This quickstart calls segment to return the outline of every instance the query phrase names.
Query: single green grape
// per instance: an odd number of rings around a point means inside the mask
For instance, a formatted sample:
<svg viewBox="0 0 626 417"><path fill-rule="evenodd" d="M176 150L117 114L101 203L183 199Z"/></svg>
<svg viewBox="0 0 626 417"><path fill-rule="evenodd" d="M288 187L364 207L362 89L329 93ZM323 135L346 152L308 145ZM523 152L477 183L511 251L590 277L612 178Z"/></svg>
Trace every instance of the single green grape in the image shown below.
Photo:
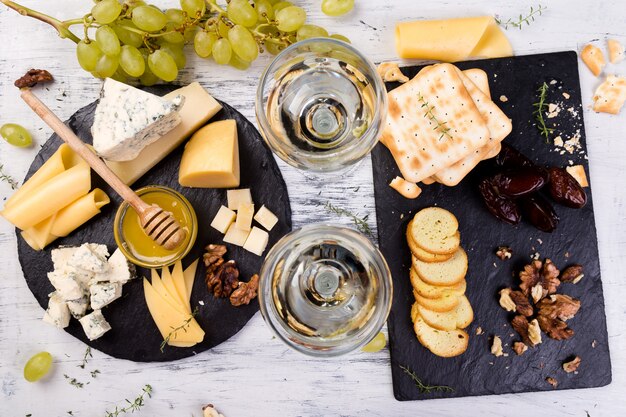
<svg viewBox="0 0 626 417"><path fill-rule="evenodd" d="M317 37L328 37L329 35L326 29L316 25L306 24L298 28L297 35L297 41L301 41L307 39Z"/></svg>
<svg viewBox="0 0 626 417"><path fill-rule="evenodd" d="M29 147L32 143L32 138L29 132L25 128L18 124L11 123L7 123L0 127L0 135L10 144L14 146L21 147Z"/></svg>
<svg viewBox="0 0 626 417"><path fill-rule="evenodd" d="M139 50L144 60L145 70L143 74L139 79L140 83L145 86L151 86L155 84L160 81L159 77L158 77L150 70L148 60L149 52L146 48L142 48Z"/></svg>
<svg viewBox="0 0 626 417"><path fill-rule="evenodd" d="M187 13L189 17L194 18L200 17L204 15L206 8L206 4L204 0L180 0L181 9Z"/></svg>
<svg viewBox="0 0 626 417"><path fill-rule="evenodd" d="M114 56L119 56L121 49L119 40L114 30L110 26L104 25L99 27L96 31L95 37L99 48L105 55Z"/></svg>
<svg viewBox="0 0 626 417"><path fill-rule="evenodd" d="M240 70L245 70L249 68L250 64L250 62L245 61L240 58L237 54L232 54L231 59L228 64L228 65Z"/></svg>
<svg viewBox="0 0 626 417"><path fill-rule="evenodd" d="M138 49L133 46L129 45L124 45L121 49L120 59L119 63L122 69L130 76L135 78L139 77L144 73L145 69L145 64L144 59L141 53Z"/></svg>
<svg viewBox="0 0 626 417"><path fill-rule="evenodd" d="M285 47L285 46L279 44L274 42L265 42L264 44L265 48L270 54L275 55L279 54Z"/></svg>
<svg viewBox="0 0 626 417"><path fill-rule="evenodd" d="M26 363L24 367L24 378L29 382L35 382L39 380L45 376L49 371L52 365L52 355L47 352L39 352L31 357Z"/></svg>
<svg viewBox="0 0 626 417"><path fill-rule="evenodd" d="M183 34L174 30L178 27L177 23L169 22L166 25L166 31L171 33L164 34L161 38L165 41L172 44L180 44L184 43L185 39Z"/></svg>
<svg viewBox="0 0 626 417"><path fill-rule="evenodd" d="M186 29L185 30L183 36L186 43L193 41L193 40L198 29L198 28L194 26L195 27L189 27Z"/></svg>
<svg viewBox="0 0 626 417"><path fill-rule="evenodd" d="M321 9L323 13L329 16L339 16L347 13L351 11L354 7L354 0L322 0Z"/></svg>
<svg viewBox="0 0 626 417"><path fill-rule="evenodd" d="M386 345L386 339L384 333L380 332L367 344L361 349L364 352L373 353L381 351Z"/></svg>
<svg viewBox="0 0 626 417"><path fill-rule="evenodd" d="M123 20L123 24L110 25L115 32L121 44L133 46L137 48L141 47L143 44L143 36L129 29L138 29L131 21L126 19L127 20Z"/></svg>
<svg viewBox="0 0 626 417"><path fill-rule="evenodd" d="M185 16L182 10L180 9L170 8L165 11L165 15L166 15L170 22L176 23L177 25L181 25L185 20Z"/></svg>
<svg viewBox="0 0 626 417"><path fill-rule="evenodd" d="M339 40L347 43L351 43L349 39L349 38L346 37L340 34L334 34L330 35L331 38Z"/></svg>
<svg viewBox="0 0 626 417"><path fill-rule="evenodd" d="M306 14L305 10L300 7L294 6L289 6L283 9L282 9L276 13L276 18L278 22L277 26L280 31L287 32L292 32L297 30L303 25L306 20Z"/></svg>
<svg viewBox="0 0 626 417"><path fill-rule="evenodd" d="M195 34L194 40L194 49L196 53L199 57L206 58L210 56L212 52L213 45L217 39L216 34L212 32L200 31Z"/></svg>
<svg viewBox="0 0 626 417"><path fill-rule="evenodd" d="M230 29L230 27L221 19L220 19L217 24L218 34L219 32L220 37L225 38L229 37L228 36L228 32Z"/></svg>
<svg viewBox="0 0 626 417"><path fill-rule="evenodd" d="M215 62L221 65L225 65L229 63L232 55L232 48L228 39L224 38L219 38L213 45L212 52L213 58Z"/></svg>
<svg viewBox="0 0 626 417"><path fill-rule="evenodd" d="M114 74L117 69L119 65L119 56L112 56L104 54L99 58L94 71L96 75L100 78L105 78L110 77Z"/></svg>
<svg viewBox="0 0 626 417"><path fill-rule="evenodd" d="M76 55L80 66L85 70L90 72L95 70L97 62L102 54L102 52L98 46L95 41L87 41L83 40L77 44Z"/></svg>
<svg viewBox="0 0 626 417"><path fill-rule="evenodd" d="M163 42L161 44L161 49L170 55L174 60L178 69L179 70L183 69L186 65L186 56L183 49L183 45L175 44L171 44Z"/></svg>
<svg viewBox="0 0 626 417"><path fill-rule="evenodd" d="M281 10L287 7L292 6L294 4L288 1L279 1L273 5L274 13L276 14Z"/></svg>
<svg viewBox="0 0 626 417"><path fill-rule="evenodd" d="M166 24L168 20L167 16L161 11L154 7L142 5L133 9L132 14L132 22L140 29L150 32L155 32L161 30Z"/></svg>
<svg viewBox="0 0 626 417"><path fill-rule="evenodd" d="M173 81L178 76L178 68L173 57L165 51L161 49L159 49L150 54L148 58L148 66L154 75L167 82Z"/></svg>
<svg viewBox="0 0 626 417"><path fill-rule="evenodd" d="M91 11L93 17L97 23L104 25L114 22L118 17L122 9L122 5L116 0L102 0L94 5Z"/></svg>
<svg viewBox="0 0 626 417"><path fill-rule="evenodd" d="M229 19L236 24L242 25L247 27L251 27L255 25L258 19L257 13L250 3L246 0L232 0L228 3L227 10L227 14Z"/></svg>
<svg viewBox="0 0 626 417"><path fill-rule="evenodd" d="M273 7L269 1L270 0L255 0L255 7L257 12L258 18L258 22L262 23L266 23L270 20L274 19L275 15Z"/></svg>
<svg viewBox="0 0 626 417"><path fill-rule="evenodd" d="M239 25L236 25L231 28L228 35L228 39L231 45L233 52L242 60L249 63L255 60L258 56L258 46L251 32L243 26Z"/></svg>

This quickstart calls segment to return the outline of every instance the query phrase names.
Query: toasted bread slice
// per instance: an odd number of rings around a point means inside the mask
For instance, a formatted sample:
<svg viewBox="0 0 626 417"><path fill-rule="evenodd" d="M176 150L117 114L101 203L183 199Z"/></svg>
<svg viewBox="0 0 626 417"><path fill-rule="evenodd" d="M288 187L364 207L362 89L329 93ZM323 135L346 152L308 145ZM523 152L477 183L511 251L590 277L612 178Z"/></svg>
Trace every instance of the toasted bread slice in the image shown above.
<svg viewBox="0 0 626 417"><path fill-rule="evenodd" d="M419 276L421 280L428 284L438 286L454 286L460 283L465 277L468 267L468 260L467 255L463 248L459 248L449 260L441 262L423 262L413 256L412 266Z"/></svg>
<svg viewBox="0 0 626 417"><path fill-rule="evenodd" d="M421 297L433 299L440 298L449 293L459 296L465 295L466 287L466 282L464 279L458 284L454 286L436 286L428 284L421 280L418 274L411 267L410 276L410 280L413 287Z"/></svg>
<svg viewBox="0 0 626 417"><path fill-rule="evenodd" d="M434 299L422 297L414 288L413 293L414 297L417 303L433 311L438 312L447 312L453 310L458 306L460 297L452 293L445 293L442 297Z"/></svg>
<svg viewBox="0 0 626 417"><path fill-rule="evenodd" d="M442 254L444 255L454 253L460 245L460 235L458 231L458 221L454 215L447 210L437 207L429 207L418 212L414 217L411 224L410 234L417 246L426 251L435 254Z"/></svg>
<svg viewBox="0 0 626 417"><path fill-rule="evenodd" d="M414 241L411 234L412 221L408 224L407 230L406 237L409 248L412 254L420 260L426 262L439 262L447 260L451 258L453 254L444 254L446 255L430 253L419 247Z"/></svg>
<svg viewBox="0 0 626 417"><path fill-rule="evenodd" d="M441 357L452 357L457 356L465 352L468 346L469 336L464 330L456 330L444 331L436 329L428 325L418 313L414 322L414 330L420 343L434 354Z"/></svg>
<svg viewBox="0 0 626 417"><path fill-rule="evenodd" d="M416 302L417 306L416 311L428 325L436 329L443 330L465 329L473 320L473 310L466 296L460 296L458 307L448 312L438 312L430 310Z"/></svg>

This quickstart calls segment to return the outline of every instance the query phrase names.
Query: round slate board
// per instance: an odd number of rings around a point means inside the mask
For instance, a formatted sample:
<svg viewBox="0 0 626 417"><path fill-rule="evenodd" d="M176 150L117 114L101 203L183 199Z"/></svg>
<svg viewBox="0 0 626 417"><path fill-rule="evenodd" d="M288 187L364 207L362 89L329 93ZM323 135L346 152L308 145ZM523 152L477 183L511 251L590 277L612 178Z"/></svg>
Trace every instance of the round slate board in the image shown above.
<svg viewBox="0 0 626 417"><path fill-rule="evenodd" d="M258 300L254 300L247 306L233 307L227 299L216 299L208 292L204 280L205 267L199 264L191 298L192 309L198 307L197 320L206 333L203 342L191 348L166 347L162 353L160 347L162 338L148 311L144 298L141 276L150 277L149 270L137 268L138 278L124 285L122 297L103 309L103 314L113 328L102 337L92 342L87 339L79 322L73 318L65 331L92 347L116 358L143 362L176 360L194 355L218 345L237 333L258 310ZM286 185L271 152L252 123L236 110L222 102L223 108L210 122L234 118L237 122L241 168L241 188L250 188L256 207L267 206L280 220L270 233L269 248L291 229L291 211ZM47 279L47 272L53 269L50 252L56 247L66 245L75 246L86 242L106 244L111 254L116 248L112 230L115 213L122 199L92 171L92 186L102 188L112 200L97 216L68 236L54 242L45 250L37 252L29 247L18 232L18 254L26 282L43 309L47 308L48 296L54 289ZM222 242L222 235L209 225L222 203L226 205L226 191L219 189L195 189L181 187L178 183L178 169L184 146L180 146L133 185L135 189L148 185L161 185L170 187L182 193L192 204L197 214L199 225L198 237L192 250L183 261L184 268L201 255L206 244ZM226 259L236 259L244 280L259 272L263 258L228 244ZM76 112L67 123L85 142L92 143L90 130L97 101ZM28 179L55 151L63 142L54 134L39 151L27 174ZM147 90L162 96L177 87L158 86Z"/></svg>

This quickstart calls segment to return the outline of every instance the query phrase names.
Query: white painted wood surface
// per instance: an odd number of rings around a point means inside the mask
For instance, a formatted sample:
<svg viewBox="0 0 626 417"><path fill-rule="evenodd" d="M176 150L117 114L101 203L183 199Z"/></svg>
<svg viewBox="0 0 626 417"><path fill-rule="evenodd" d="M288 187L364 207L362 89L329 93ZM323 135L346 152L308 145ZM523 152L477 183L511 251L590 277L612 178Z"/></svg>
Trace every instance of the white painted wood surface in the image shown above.
<svg viewBox="0 0 626 417"><path fill-rule="evenodd" d="M0 416L62 416L71 410L75 416L103 416L126 398L134 398L144 384L152 384L155 393L138 415L149 416L200 416L202 404L214 402L227 417L264 416L451 416L462 415L499 416L560 415L626 416L626 309L623 301L626 297L626 162L626 110L619 116L597 115L588 109L597 80L585 68L581 68L588 147L594 193L614 382L608 387L597 389L400 403L393 399L388 349L376 354L355 353L338 359L311 359L290 350L273 337L258 313L239 334L213 350L176 363L146 364L117 360L95 351L85 371L77 367L86 348L79 340L40 321L43 312L26 286L17 260L15 231L6 221L0 221ZM20 101L12 83L26 68L45 67L54 74L57 81L39 94L64 119L97 97L99 82L81 70L75 60L72 42L58 39L50 27L0 6L0 123L17 122L29 128L38 144L31 149L16 149L0 140L0 160L8 173L21 180L39 147L52 133ZM310 21L350 37L354 44L376 61L394 59L393 30L395 21L486 14L517 16L536 2L513 0L446 0L429 2L410 0L356 0L356 10L344 18L328 18L319 11L320 0L300 0L310 15ZM579 49L591 39L603 47L608 36L626 43L626 8L621 0L551 0L547 11L528 28L506 31L517 54ZM294 226L326 220L349 224L349 220L332 217L320 205L329 200L368 217L375 228L375 220L371 165L368 159L351 175L320 185L281 163L292 200ZM225 100L254 121L253 101L257 79L270 57L263 56L246 72L219 67L192 57L179 82L199 81L217 97ZM21 377L24 363L33 353L47 349L55 356L54 372L44 382L30 384ZM64 19L81 16L93 2L76 0L45 1L23 0L24 4ZM79 390L66 382L63 373L90 384ZM5 199L12 192L6 183L0 183L0 198ZM626 74L626 61L610 71ZM95 380L90 377L88 370L102 370ZM174 1L155 1L165 7Z"/></svg>

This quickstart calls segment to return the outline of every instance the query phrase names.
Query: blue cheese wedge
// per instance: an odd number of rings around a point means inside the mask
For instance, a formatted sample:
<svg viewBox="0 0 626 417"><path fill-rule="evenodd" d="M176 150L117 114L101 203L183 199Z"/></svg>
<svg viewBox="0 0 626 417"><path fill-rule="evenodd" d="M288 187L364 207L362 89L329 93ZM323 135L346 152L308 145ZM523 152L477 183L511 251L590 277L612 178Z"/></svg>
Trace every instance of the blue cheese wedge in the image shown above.
<svg viewBox="0 0 626 417"><path fill-rule="evenodd" d="M61 329L66 327L69 325L70 317L70 312L68 308L67 304L63 299L57 292L54 292L50 295L48 307L43 317L43 321Z"/></svg>
<svg viewBox="0 0 626 417"><path fill-rule="evenodd" d="M124 284L135 277L135 268L128 261L122 252L118 248L108 260L108 268L106 272L94 275L93 282L117 282Z"/></svg>
<svg viewBox="0 0 626 417"><path fill-rule="evenodd" d="M95 340L99 338L112 328L111 327L102 314L100 310L96 310L91 313L81 318L79 321L82 326L85 333L89 340Z"/></svg>
<svg viewBox="0 0 626 417"><path fill-rule="evenodd" d="M105 273L109 268L106 257L108 252L105 245L83 244L76 250L68 261L68 265L77 269L95 273Z"/></svg>
<svg viewBox="0 0 626 417"><path fill-rule="evenodd" d="M93 145L97 153L102 157L110 161L129 161L135 159L144 148L154 142L177 126L182 121L178 111L184 101L183 96L177 96L171 101L108 78L104 82L99 103L96 108L92 127Z"/></svg>
<svg viewBox="0 0 626 417"><path fill-rule="evenodd" d="M122 293L122 284L118 282L110 282L106 283L93 284L89 287L91 308L95 310L99 310L108 305L112 302L121 297Z"/></svg>

